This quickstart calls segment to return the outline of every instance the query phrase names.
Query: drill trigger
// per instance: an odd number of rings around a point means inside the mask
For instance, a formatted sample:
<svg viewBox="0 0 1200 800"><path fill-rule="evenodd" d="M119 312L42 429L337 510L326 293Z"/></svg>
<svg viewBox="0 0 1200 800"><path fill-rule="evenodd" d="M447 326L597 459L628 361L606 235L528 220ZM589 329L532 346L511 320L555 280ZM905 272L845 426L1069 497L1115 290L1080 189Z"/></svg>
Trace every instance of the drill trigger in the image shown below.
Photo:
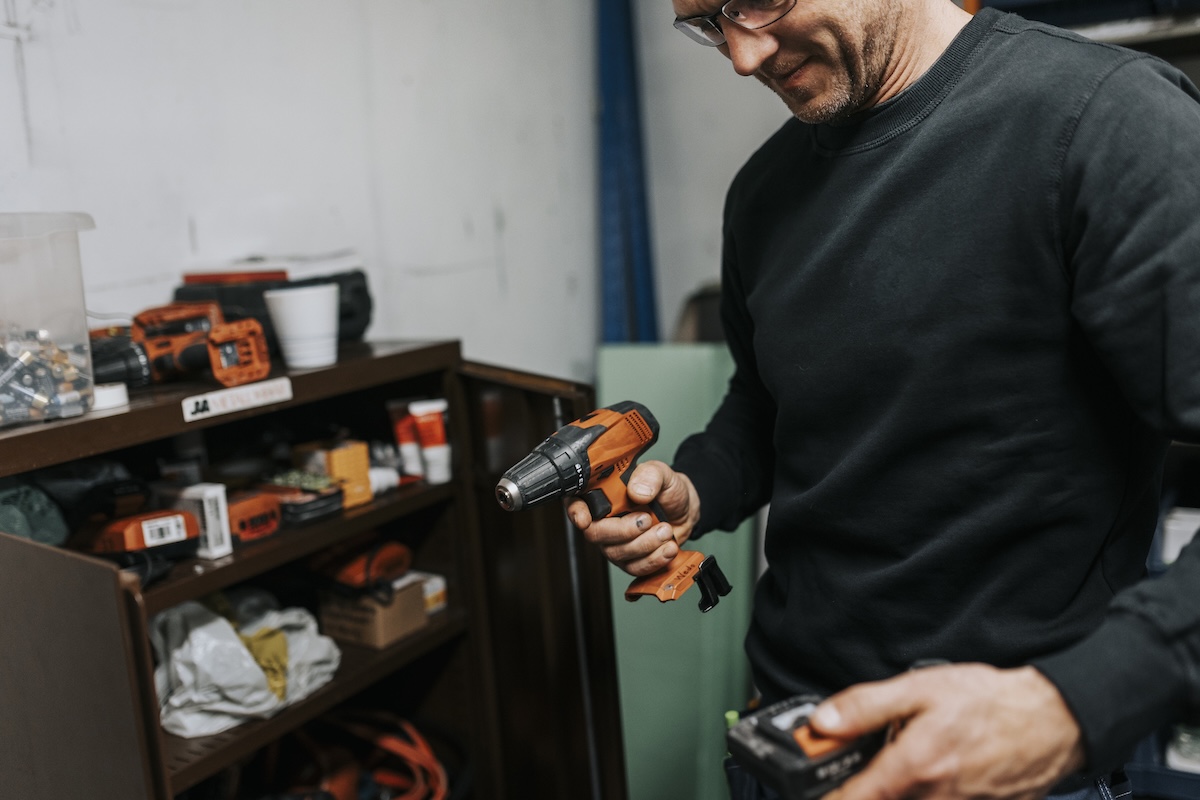
<svg viewBox="0 0 1200 800"><path fill-rule="evenodd" d="M727 595L731 590L731 586L718 565L714 556L710 555L700 565L695 580L701 591L699 607L702 612L706 612L712 609L719 601L719 597Z"/></svg>
<svg viewBox="0 0 1200 800"><path fill-rule="evenodd" d="M606 518L612 513L613 507L608 498L602 490L598 488L590 491L585 494L584 499L593 520L598 520Z"/></svg>

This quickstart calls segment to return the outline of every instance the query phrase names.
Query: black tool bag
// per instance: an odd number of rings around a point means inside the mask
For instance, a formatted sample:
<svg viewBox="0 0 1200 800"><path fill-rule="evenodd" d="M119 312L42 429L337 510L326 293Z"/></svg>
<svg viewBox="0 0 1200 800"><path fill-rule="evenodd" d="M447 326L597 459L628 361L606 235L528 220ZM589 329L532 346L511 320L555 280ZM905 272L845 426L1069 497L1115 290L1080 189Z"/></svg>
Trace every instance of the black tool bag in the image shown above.
<svg viewBox="0 0 1200 800"><path fill-rule="evenodd" d="M368 286L366 274L361 269L334 274L295 280L268 280L247 282L184 284L174 289L174 300L180 302L215 301L220 305L224 318L229 322L253 317L261 323L271 353L279 353L279 346L263 296L264 290L288 287L300 287L334 282L339 285L339 341L361 341L372 320L373 300Z"/></svg>

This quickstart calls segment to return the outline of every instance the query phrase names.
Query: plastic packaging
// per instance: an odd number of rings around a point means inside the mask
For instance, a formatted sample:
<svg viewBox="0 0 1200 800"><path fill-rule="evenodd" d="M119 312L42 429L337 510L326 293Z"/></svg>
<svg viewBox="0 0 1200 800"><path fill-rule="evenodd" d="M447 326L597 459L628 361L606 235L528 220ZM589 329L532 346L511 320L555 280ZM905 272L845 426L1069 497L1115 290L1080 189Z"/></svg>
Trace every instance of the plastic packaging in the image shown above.
<svg viewBox="0 0 1200 800"><path fill-rule="evenodd" d="M78 237L78 232L95 228L92 217L79 213L0 213L0 275L5 289L0 293L0 426L80 415L92 408L93 382Z"/></svg>
<svg viewBox="0 0 1200 800"><path fill-rule="evenodd" d="M159 613L151 621L150 637L158 665L154 671L163 728L174 735L190 738L214 735L252 719L268 718L284 708L304 698L333 678L341 661L341 651L331 639L318 633L317 620L304 608L273 609L260 603L259 614L243 608L237 615L238 628L199 603L189 601Z"/></svg>
<svg viewBox="0 0 1200 800"><path fill-rule="evenodd" d="M421 456L421 449L417 437L414 417L409 410L411 400L391 400L386 405L392 423L394 437L400 456L400 471L404 476L424 477L424 466Z"/></svg>
<svg viewBox="0 0 1200 800"><path fill-rule="evenodd" d="M447 400L441 398L411 402L408 408L415 422L417 440L420 445L426 480L432 484L448 483L451 479L451 451L448 439L445 416L448 406Z"/></svg>

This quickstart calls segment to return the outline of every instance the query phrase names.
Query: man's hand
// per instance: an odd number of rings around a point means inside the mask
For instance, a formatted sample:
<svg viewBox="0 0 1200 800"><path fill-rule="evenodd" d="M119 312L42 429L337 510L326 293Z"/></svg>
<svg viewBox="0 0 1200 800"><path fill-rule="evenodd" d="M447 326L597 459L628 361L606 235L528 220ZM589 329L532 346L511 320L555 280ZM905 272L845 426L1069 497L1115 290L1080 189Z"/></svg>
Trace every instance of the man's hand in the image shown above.
<svg viewBox="0 0 1200 800"><path fill-rule="evenodd" d="M632 512L623 516L593 520L585 502L577 499L569 504L567 512L574 525L581 530L588 541L599 546L610 561L631 575L644 576L660 571L675 557L681 544L689 538L699 517L699 498L693 485L686 475L674 471L662 461L647 461L637 466L631 474L627 486L628 497L637 505L646 505L656 498L667 518L657 525L651 525L651 518L646 512Z"/></svg>
<svg viewBox="0 0 1200 800"><path fill-rule="evenodd" d="M885 681L854 686L822 702L810 721L823 734L852 738L895 722L904 728L878 753L868 767L826 796L825 800L896 800L912 798L1009 798L1031 800L1044 796L1059 780L1084 766L1084 754L1079 727L1054 685L1033 667L1003 670L975 663L922 668Z"/></svg>

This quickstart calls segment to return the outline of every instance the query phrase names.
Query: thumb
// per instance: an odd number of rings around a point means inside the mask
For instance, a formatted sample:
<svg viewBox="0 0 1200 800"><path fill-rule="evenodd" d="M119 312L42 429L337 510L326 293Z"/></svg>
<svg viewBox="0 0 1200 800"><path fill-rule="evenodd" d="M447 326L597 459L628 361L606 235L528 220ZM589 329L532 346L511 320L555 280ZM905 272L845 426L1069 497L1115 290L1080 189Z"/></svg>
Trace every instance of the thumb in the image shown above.
<svg viewBox="0 0 1200 800"><path fill-rule="evenodd" d="M919 711L921 707L917 692L911 691L909 675L902 675L888 680L861 684L851 687L827 699L819 705L810 718L813 727L825 735L840 738L851 738L881 729L891 723L908 719Z"/></svg>
<svg viewBox="0 0 1200 800"><path fill-rule="evenodd" d="M635 467L630 476L627 487L627 493L633 499L641 503L648 503L657 497L667 480L667 474L672 471L664 463L656 461L648 461Z"/></svg>

